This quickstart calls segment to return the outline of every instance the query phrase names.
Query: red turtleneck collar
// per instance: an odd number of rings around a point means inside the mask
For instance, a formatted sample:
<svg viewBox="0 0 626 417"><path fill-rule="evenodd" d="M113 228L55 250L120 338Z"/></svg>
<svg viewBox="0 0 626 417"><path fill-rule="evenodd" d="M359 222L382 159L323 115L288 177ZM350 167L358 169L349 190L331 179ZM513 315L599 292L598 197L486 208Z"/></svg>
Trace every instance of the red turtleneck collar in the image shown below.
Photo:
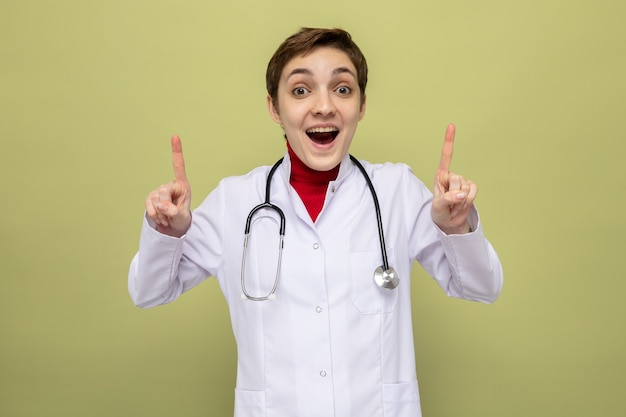
<svg viewBox="0 0 626 417"><path fill-rule="evenodd" d="M317 171L312 169L307 166L300 160L291 147L286 141L291 163L290 183L302 200L313 222L315 222L323 207L329 182L335 180L338 176L340 165L338 165L329 171Z"/></svg>

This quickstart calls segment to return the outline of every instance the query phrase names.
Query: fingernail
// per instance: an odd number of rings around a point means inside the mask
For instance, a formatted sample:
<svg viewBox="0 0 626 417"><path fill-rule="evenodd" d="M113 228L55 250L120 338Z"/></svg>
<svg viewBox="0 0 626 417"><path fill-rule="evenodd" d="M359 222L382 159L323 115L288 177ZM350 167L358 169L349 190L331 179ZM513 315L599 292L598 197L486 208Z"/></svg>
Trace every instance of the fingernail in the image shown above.
<svg viewBox="0 0 626 417"><path fill-rule="evenodd" d="M462 193L459 193L455 196L459 199L463 199L466 198L466 194L461 192Z"/></svg>

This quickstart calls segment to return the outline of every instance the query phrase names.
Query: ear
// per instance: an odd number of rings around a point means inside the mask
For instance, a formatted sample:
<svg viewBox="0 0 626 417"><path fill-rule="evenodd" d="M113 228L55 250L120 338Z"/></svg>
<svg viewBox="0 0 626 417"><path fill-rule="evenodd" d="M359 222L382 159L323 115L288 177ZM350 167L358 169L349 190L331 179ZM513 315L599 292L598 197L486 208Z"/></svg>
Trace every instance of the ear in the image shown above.
<svg viewBox="0 0 626 417"><path fill-rule="evenodd" d="M359 117L359 121L360 121L364 118L366 107L366 97L367 97L364 93L361 103L361 105Z"/></svg>
<svg viewBox="0 0 626 417"><path fill-rule="evenodd" d="M267 95L267 103L268 109L270 116L276 123L281 124L282 124L282 121L279 114L278 110L274 104L271 96Z"/></svg>

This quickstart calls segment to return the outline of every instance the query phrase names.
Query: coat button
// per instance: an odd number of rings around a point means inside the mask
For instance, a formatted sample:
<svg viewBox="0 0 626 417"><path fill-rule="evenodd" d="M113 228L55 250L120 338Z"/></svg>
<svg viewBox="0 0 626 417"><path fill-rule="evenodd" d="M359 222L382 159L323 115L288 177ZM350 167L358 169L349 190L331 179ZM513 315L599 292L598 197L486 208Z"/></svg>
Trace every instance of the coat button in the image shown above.
<svg viewBox="0 0 626 417"><path fill-rule="evenodd" d="M322 370L321 372L320 370L320 375L321 377L325 377L327 375L326 371Z"/></svg>
<svg viewBox="0 0 626 417"><path fill-rule="evenodd" d="M318 243L314 243L313 245L313 249L317 249L316 250L319 248L319 244Z"/></svg>
<svg viewBox="0 0 626 417"><path fill-rule="evenodd" d="M322 311L322 307L318 306L315 308L315 310L317 313L321 313Z"/></svg>

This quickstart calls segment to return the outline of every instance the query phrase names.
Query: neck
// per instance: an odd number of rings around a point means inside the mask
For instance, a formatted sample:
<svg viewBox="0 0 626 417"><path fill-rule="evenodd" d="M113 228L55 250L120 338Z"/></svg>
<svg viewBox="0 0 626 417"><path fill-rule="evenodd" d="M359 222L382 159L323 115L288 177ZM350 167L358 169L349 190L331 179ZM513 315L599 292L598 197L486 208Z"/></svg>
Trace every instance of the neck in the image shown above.
<svg viewBox="0 0 626 417"><path fill-rule="evenodd" d="M315 222L323 207L329 182L335 180L339 172L340 164L328 171L318 171L309 167L300 160L287 141L287 146L291 164L290 183L300 197L313 221Z"/></svg>
<svg viewBox="0 0 626 417"><path fill-rule="evenodd" d="M340 165L339 165L328 171L321 171L315 170L309 167L297 156L287 141L287 147L291 162L291 174L290 181L313 183L321 183L327 183L336 179L339 171Z"/></svg>

